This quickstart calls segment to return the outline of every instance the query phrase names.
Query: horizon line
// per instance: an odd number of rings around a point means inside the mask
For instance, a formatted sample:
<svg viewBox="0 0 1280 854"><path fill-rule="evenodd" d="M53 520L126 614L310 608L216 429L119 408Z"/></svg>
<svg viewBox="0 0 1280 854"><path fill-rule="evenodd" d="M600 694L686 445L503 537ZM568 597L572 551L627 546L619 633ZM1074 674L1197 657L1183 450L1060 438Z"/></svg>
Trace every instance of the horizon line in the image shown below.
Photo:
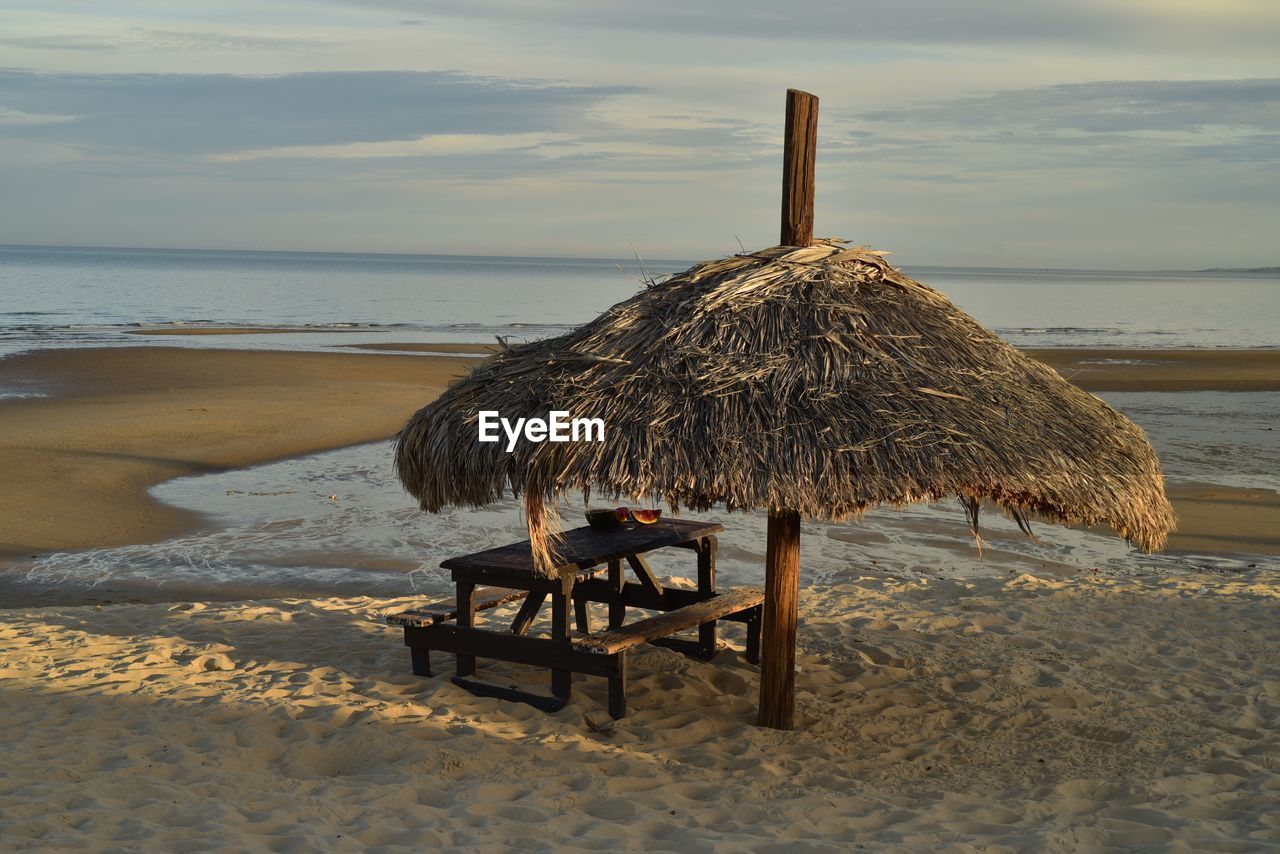
<svg viewBox="0 0 1280 854"><path fill-rule="evenodd" d="M171 253L199 253L303 255L398 257L405 258L458 258L561 261L587 261L640 264L653 263L695 265L711 259L695 260L656 257L646 258L638 254L631 258L600 256L549 255L491 255L460 253L339 250L216 248L188 247L150 247L117 245L0 243L0 249L95 250ZM912 264L902 268L932 269L1034 271L1044 272L1187 273L1225 273L1280 272L1280 266L1263 265L1247 267L1212 266L1200 268L1078 268L1037 265Z"/></svg>

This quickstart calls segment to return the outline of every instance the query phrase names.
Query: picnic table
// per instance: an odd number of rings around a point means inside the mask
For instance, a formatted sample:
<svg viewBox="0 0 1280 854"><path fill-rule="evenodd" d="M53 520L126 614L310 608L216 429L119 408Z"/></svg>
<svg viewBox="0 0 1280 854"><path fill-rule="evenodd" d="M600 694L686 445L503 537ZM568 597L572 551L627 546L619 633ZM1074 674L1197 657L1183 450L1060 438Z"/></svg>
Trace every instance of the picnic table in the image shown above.
<svg viewBox="0 0 1280 854"><path fill-rule="evenodd" d="M445 560L440 566L451 571L456 598L386 617L389 623L402 626L415 675L432 676L430 650L453 652L456 657L454 683L475 694L528 703L546 711L557 711L571 699L573 672L602 676L609 680L609 712L615 719L625 715L628 652L646 641L709 661L716 653L718 619L747 624L747 660L758 664L762 590L756 586L717 591L715 574L716 534L724 530L718 523L684 519L662 519L649 526L631 522L609 530L583 527L567 531L558 550L563 562L553 578L535 572L529 540ZM550 697L475 680L476 658L487 658L546 667L552 672ZM660 584L643 555L666 546L687 549L696 555L696 589ZM481 611L523 599L513 622L508 626L480 625L476 619ZM551 637L529 637L529 630L547 599L551 599ZM607 629L592 635L590 603L607 604ZM628 607L656 611L660 614L626 623ZM578 636L570 635L568 612L572 603ZM697 639L673 636L696 627ZM631 570L632 581L624 575L624 564Z"/></svg>

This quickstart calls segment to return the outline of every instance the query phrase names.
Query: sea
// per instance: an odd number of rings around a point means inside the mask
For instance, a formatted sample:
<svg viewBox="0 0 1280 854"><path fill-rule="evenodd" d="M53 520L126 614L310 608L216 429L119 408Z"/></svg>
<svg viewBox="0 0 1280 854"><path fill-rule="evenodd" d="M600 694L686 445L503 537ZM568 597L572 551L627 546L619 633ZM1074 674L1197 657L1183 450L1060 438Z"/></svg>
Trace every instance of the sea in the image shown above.
<svg viewBox="0 0 1280 854"><path fill-rule="evenodd" d="M691 261L642 258L606 259L0 246L0 358L43 348L163 346L307 350L374 342L490 343L497 338L519 341L557 335L590 319L651 281L687 268ZM47 589L165 589L178 596L367 594L383 596L442 593L448 581L437 565L444 557L521 538L520 514L512 502L430 516L418 511L391 473L389 443L380 442L242 470L177 479L153 488L155 498L201 513L208 524L198 532L161 543L35 557L8 568L7 575ZM1280 273L1075 270L906 266L906 273L944 292L958 306L1017 346L1134 349L1280 347ZM869 514L857 525L806 524L803 537L804 569L810 583L834 583L850 572L965 575L1027 571L1126 570L1141 566L1222 567L1241 561L1214 555L1140 556L1112 536L1042 525L1034 542L993 513L979 542L969 533L958 505L942 504ZM1149 432L1170 480L1280 490L1280 393L1186 392L1102 395ZM765 529L760 514L712 514L729 528L722 539L720 572L727 583L759 581ZM138 329L176 330L230 325L265 331L232 336L134 335ZM0 401L51 393L31 381L0 389ZM570 499L564 508L569 525L582 508ZM657 564L679 575L678 557Z"/></svg>
<svg viewBox="0 0 1280 854"><path fill-rule="evenodd" d="M0 246L0 354L45 347L137 345L125 332L143 327L246 326L298 328L312 334L292 339L237 337L234 347L319 349L342 343L383 340L490 342L498 335L524 339L554 335L585 322L636 291L644 281L686 269L692 261L642 258L603 259ZM906 273L943 291L959 307L1019 347L1216 348L1280 347L1280 273L1160 272L906 266ZM185 346L233 346L204 339L165 342Z"/></svg>

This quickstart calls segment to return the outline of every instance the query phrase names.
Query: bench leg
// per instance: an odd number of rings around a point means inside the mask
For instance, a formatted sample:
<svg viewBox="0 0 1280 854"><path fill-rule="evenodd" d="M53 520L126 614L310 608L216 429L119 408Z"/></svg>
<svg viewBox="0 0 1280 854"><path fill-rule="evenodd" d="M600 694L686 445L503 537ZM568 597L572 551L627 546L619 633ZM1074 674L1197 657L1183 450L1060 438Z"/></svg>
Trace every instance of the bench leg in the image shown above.
<svg viewBox="0 0 1280 854"><path fill-rule="evenodd" d="M616 654L616 671L608 680L608 710L611 717L616 720L627 715L627 702L626 698L628 674L628 654L625 650Z"/></svg>
<svg viewBox="0 0 1280 854"><path fill-rule="evenodd" d="M699 625L699 639L698 643L699 651L699 657L709 661L715 657L717 646L717 640L716 621L711 621Z"/></svg>
<svg viewBox="0 0 1280 854"><path fill-rule="evenodd" d="M568 642L568 615L569 595L563 592L552 594L552 639L559 641ZM558 668L552 668L552 693L556 698L567 702L571 696L572 674L570 670Z"/></svg>
<svg viewBox="0 0 1280 854"><path fill-rule="evenodd" d="M459 581L457 585L456 599L457 613L457 623L459 627L470 628L474 627L475 613L475 583ZM457 653L456 658L455 676L460 677L469 677L475 675L476 657L472 655Z"/></svg>
<svg viewBox="0 0 1280 854"><path fill-rule="evenodd" d="M747 634L746 652L745 656L748 662L759 665L761 659L760 650L761 626L761 608L758 606L752 609L750 617L746 622Z"/></svg>
<svg viewBox="0 0 1280 854"><path fill-rule="evenodd" d="M430 677L434 675L431 669L429 649L421 647L410 647L411 655L412 671L416 676Z"/></svg>

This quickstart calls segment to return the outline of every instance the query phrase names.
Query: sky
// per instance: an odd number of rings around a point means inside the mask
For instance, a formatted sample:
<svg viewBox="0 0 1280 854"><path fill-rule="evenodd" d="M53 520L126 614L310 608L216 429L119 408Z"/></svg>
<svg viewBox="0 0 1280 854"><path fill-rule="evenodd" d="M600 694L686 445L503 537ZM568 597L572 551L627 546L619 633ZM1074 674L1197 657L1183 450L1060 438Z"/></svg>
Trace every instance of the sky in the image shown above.
<svg viewBox="0 0 1280 854"><path fill-rule="evenodd" d="M851 2L729 0L443 0L115 0L0 2L0 243L610 257L701 259L777 243L783 106L788 86L820 96L815 233L891 251L895 264L1155 269L1280 265L1280 4L1272 0L870 0Z"/></svg>

